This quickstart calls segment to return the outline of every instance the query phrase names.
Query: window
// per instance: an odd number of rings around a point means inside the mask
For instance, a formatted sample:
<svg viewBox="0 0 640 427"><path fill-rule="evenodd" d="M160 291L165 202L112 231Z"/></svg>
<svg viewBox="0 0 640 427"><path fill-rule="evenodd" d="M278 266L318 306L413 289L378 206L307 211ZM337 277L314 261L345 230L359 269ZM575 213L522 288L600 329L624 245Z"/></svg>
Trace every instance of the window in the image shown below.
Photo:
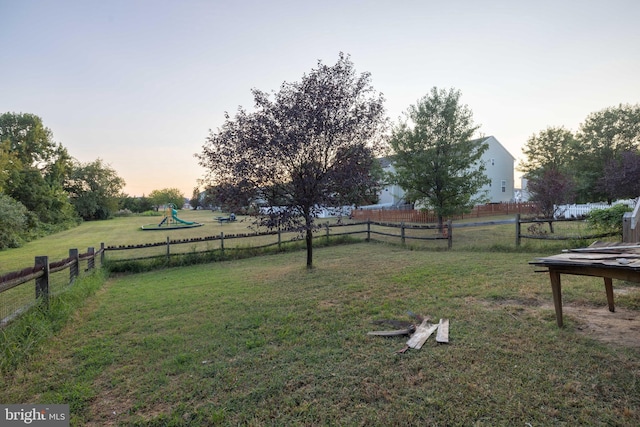
<svg viewBox="0 0 640 427"><path fill-rule="evenodd" d="M504 194L506 191L506 180L502 180L501 183L501 190Z"/></svg>

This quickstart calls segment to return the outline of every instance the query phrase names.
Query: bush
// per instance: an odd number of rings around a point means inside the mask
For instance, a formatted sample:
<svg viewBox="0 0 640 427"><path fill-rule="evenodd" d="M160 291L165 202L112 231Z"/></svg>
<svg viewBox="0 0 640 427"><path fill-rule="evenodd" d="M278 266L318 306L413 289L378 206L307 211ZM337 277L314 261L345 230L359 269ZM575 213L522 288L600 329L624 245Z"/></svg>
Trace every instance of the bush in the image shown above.
<svg viewBox="0 0 640 427"><path fill-rule="evenodd" d="M28 227L28 210L23 204L4 194L0 194L0 212L3 212L0 216L0 250L3 249L19 247L26 238Z"/></svg>
<svg viewBox="0 0 640 427"><path fill-rule="evenodd" d="M606 233L610 232L622 234L623 230L623 217L626 212L630 212L632 210L629 206L622 204L618 204L609 208L603 209L593 209L587 216L587 223L590 228Z"/></svg>

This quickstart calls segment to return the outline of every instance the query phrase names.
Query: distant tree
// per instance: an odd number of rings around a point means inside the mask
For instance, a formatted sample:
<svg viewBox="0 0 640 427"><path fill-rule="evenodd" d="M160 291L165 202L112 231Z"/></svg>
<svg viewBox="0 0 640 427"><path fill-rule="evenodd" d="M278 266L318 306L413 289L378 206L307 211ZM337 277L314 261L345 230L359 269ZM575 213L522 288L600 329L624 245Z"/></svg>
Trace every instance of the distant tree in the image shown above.
<svg viewBox="0 0 640 427"><path fill-rule="evenodd" d="M179 189L175 188L166 188L159 190L154 190L150 193L148 197L152 204L155 209L158 210L160 206L166 206L171 202L177 209L181 209L185 203L185 199L183 193Z"/></svg>
<svg viewBox="0 0 640 427"><path fill-rule="evenodd" d="M544 218L553 218L556 213L557 206L564 204L571 203L575 200L575 184L570 175L561 172L554 168L546 168L541 175L538 175L529 180L527 188L531 196L530 199L538 203Z"/></svg>
<svg viewBox="0 0 640 427"><path fill-rule="evenodd" d="M145 197L144 195L140 197L130 196L126 194L122 194L119 198L118 207L120 209L127 209L134 213L140 213L153 210L153 206L149 198Z"/></svg>
<svg viewBox="0 0 640 427"><path fill-rule="evenodd" d="M357 75L349 57L341 54L337 63L331 67L321 63L299 82L283 84L272 100L269 94L253 89L256 111L251 114L240 108L233 119L227 114L223 127L209 136L199 157L201 165L207 168L211 186L215 188L221 200L249 200L272 207L271 214L265 224L270 227L282 227L299 231L305 235L308 268L312 268L313 250L312 240L319 208L360 203L377 183L371 173L380 144L385 122L382 95L373 90L368 73Z"/></svg>
<svg viewBox="0 0 640 427"><path fill-rule="evenodd" d="M434 211L438 218L438 227L442 230L444 218L454 215L469 212L473 206L486 200L484 196L475 196L483 186L490 182L484 173L485 167L480 159L489 146L480 139L471 139L478 127L474 125L471 110L460 102L461 92L456 90L439 90L434 87L429 94L408 108L405 119L394 128L390 141L395 172L390 177L391 181L403 188L408 199L423 204Z"/></svg>
<svg viewBox="0 0 640 427"><path fill-rule="evenodd" d="M116 171L100 159L87 163L76 163L70 176L66 187L70 198L79 216L86 220L102 220L111 218L117 210L121 191L125 184L124 180L118 176Z"/></svg>
<svg viewBox="0 0 640 427"><path fill-rule="evenodd" d="M0 180L0 186L4 193L23 204L27 209L35 214L41 222L49 224L62 224L75 221L75 212L68 199L63 187L71 162L71 158L64 147L54 142L51 131L44 126L40 118L32 114L5 113L0 116L0 153L2 154Z"/></svg>
<svg viewBox="0 0 640 427"><path fill-rule="evenodd" d="M538 133L531 136L523 149L523 153L526 157L526 160L522 161L519 166L519 170L525 173L528 180L536 177L542 175L545 170L553 169L559 171L566 171L570 169L576 152L576 146L577 142L572 132L562 127L550 127Z"/></svg>
<svg viewBox="0 0 640 427"><path fill-rule="evenodd" d="M193 191L192 192L192 196L190 200L189 201L190 206L194 209L196 209L201 206L201 202L200 191L199 187L194 187Z"/></svg>
<svg viewBox="0 0 640 427"><path fill-rule="evenodd" d="M607 199L611 200L621 198L635 198L640 197L640 152L636 149L622 152L619 157L611 160L605 165L604 172L598 183L597 188L599 191L606 195Z"/></svg>
<svg viewBox="0 0 640 427"><path fill-rule="evenodd" d="M605 167L612 161L617 160L623 152L636 150L640 148L640 104L633 105L623 104L616 107L612 107L590 114L580 126L577 136L579 147L576 151L576 161L573 168L577 176L579 197L581 201L594 201L600 199L611 200L598 184L601 180L605 172Z"/></svg>

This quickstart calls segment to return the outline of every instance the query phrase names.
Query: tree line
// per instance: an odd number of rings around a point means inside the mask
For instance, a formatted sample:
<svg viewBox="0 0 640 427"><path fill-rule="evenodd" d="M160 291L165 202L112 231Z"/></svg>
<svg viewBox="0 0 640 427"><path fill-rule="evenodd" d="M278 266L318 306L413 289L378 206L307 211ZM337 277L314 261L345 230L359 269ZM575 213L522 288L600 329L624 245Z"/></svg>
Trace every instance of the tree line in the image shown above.
<svg viewBox="0 0 640 427"><path fill-rule="evenodd" d="M640 196L640 105L622 104L589 114L575 133L561 126L549 127L530 137L523 150L526 159L520 163L519 167L528 181L528 187L533 199L539 201L546 216L553 216L554 205L603 201L611 202L616 199L636 198Z"/></svg>
<svg viewBox="0 0 640 427"><path fill-rule="evenodd" d="M122 193L125 182L114 169L99 158L91 162L83 163L73 158L63 145L54 141L52 131L44 125L40 117L27 113L5 113L0 116L0 249L20 246L25 241L57 231L73 227L83 220L98 220L111 218L119 211L142 212L172 201L181 208L185 201L178 189L155 190L147 197L131 197Z"/></svg>

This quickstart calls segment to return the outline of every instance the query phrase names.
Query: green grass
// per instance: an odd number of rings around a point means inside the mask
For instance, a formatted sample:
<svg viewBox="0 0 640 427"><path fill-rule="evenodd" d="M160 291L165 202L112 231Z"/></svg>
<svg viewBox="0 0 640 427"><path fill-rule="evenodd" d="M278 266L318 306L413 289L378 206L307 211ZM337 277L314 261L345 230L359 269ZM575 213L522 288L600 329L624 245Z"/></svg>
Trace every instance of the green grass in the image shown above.
<svg viewBox="0 0 640 427"><path fill-rule="evenodd" d="M372 242L316 249L314 270L304 269L304 251L109 278L100 291L89 297L70 322L29 359L1 378L0 402L70 403L73 425L451 425L638 425L640 421L640 356L636 349L601 344L578 333L579 325L567 315L565 329L556 328L554 310L539 305L552 303L547 276L535 274L528 261L541 253L494 251L423 251ZM381 327L371 322L382 319L409 320L407 311L451 319L450 345L436 345L431 339L421 350L398 354L406 339L366 336L367 332ZM607 305L600 279L569 276L563 279L565 303ZM616 306L636 310L640 298L637 292Z"/></svg>

